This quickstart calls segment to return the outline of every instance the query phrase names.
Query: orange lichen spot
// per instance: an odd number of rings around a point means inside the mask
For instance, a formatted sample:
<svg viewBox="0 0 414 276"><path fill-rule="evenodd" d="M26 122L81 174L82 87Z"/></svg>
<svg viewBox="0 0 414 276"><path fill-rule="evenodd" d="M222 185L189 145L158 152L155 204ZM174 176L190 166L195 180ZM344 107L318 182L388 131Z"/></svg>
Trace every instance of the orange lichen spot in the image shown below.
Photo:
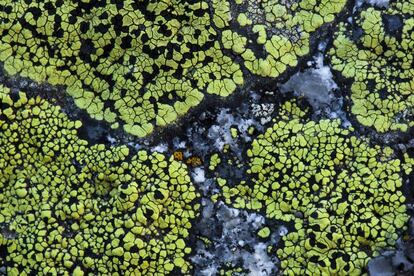
<svg viewBox="0 0 414 276"><path fill-rule="evenodd" d="M175 151L173 154L174 160L178 161L182 161L184 160L184 156L183 151L177 150L179 151Z"/></svg>
<svg viewBox="0 0 414 276"><path fill-rule="evenodd" d="M193 167L197 167L202 165L203 163L201 158L197 156L190 156L190 157L186 159L186 164Z"/></svg>

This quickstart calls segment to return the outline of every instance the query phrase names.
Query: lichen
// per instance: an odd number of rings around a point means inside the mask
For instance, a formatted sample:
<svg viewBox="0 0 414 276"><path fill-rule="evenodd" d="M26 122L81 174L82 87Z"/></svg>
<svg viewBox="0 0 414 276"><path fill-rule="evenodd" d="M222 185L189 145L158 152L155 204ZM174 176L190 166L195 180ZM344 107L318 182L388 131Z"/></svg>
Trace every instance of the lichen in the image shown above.
<svg viewBox="0 0 414 276"><path fill-rule="evenodd" d="M374 128L377 132L406 131L414 125L412 118L414 114L414 72L413 63L414 41L413 37L414 19L414 0L404 1L400 0L394 2L386 9L369 7L362 11L353 23L341 23L339 30L336 34L333 46L329 53L331 56L333 69L339 71L344 77L352 80L351 92L352 112L360 123L365 126Z"/></svg>
<svg viewBox="0 0 414 276"><path fill-rule="evenodd" d="M330 0L314 1L310 0L294 1L265 0L261 1L245 0L223 2L228 3L225 8L222 1L213 1L213 6L217 10L219 5L221 11L227 10L221 13L220 19L227 24L216 24L218 28L225 29L222 33L223 48L230 50L237 56L241 56L244 66L253 74L265 77L277 77L283 73L290 67L296 67L299 58L309 53L310 36L323 25L334 21L335 17L345 6L346 0ZM236 28L227 26L238 26Z"/></svg>
<svg viewBox="0 0 414 276"><path fill-rule="evenodd" d="M293 1L216 1L154 1L138 2L129 0L116 3L112 1L18 1L0 4L0 59L7 73L27 77L38 82L46 82L53 85L64 85L78 107L87 111L91 117L108 122L114 128L122 126L125 131L139 137L145 136L153 131L155 127L171 124L201 102L207 93L226 97L244 83L243 66L256 75L276 78L289 67L297 66L298 57L309 53L309 35L324 24L332 21L345 5L346 0L322 1L316 5L311 0ZM264 57L256 56L255 48L264 53ZM237 18L231 16L232 10L240 11Z"/></svg>
<svg viewBox="0 0 414 276"><path fill-rule="evenodd" d="M218 274L218 275L223 276L239 276L248 275L248 271L247 271L241 267L234 267L230 265L226 266L225 266L221 268Z"/></svg>
<svg viewBox="0 0 414 276"><path fill-rule="evenodd" d="M243 77L238 65L222 53L216 40L217 34L211 25L207 2L201 1L190 3L179 1L158 2L152 1L141 3L134 1L108 2L82 1L56 1L52 2L32 1L20 1L11 3L3 3L0 9L0 19L3 23L0 34L0 60L9 74L18 74L40 82L45 81L53 85L65 85L69 95L73 97L77 106L87 111L93 118L108 121L115 129L120 123L126 132L142 137L152 132L154 127L169 124L201 102L205 92L225 96L233 92L237 86L243 84Z"/></svg>
<svg viewBox="0 0 414 276"><path fill-rule="evenodd" d="M349 88L351 112L359 123L374 130L368 132L376 138L389 137L375 134L395 131L411 133L414 114L414 0L391 0L375 7L344 0L199 0L100 1L80 0L32 1L0 1L0 77L5 84L0 84L0 274L17 275L176 275L198 273L197 264L202 274L241 275L258 271L272 275L278 265L282 275L358 275L366 273L368 260L395 245L408 220L403 181L411 182L414 157L407 135L399 135L399 144L392 148L364 136L365 127L347 128L348 122L319 118L325 115L299 99L286 101L290 94L280 95L276 84L301 69L281 90L291 91L291 84L307 74L302 64L318 43L335 72L335 83L329 83L332 97ZM56 106L61 95L43 91L37 83L64 91L65 103L74 102L78 109L70 117L84 119L86 115L124 130L107 133L114 145L94 144L80 138L90 117L83 122L69 119L67 115L73 106ZM136 139L125 133L142 138L162 127L172 124L198 105L207 112L193 113L205 126L180 124L177 128L168 128L147 139ZM231 216L216 210L213 204L248 210L253 217L260 217L260 223L253 227L233 209ZM308 88L305 96L316 95L319 103L328 103L327 95ZM239 89L244 93L226 103L219 102ZM316 70L330 79L330 71L318 63ZM355 4L353 11L341 12L347 4ZM195 134L199 139L177 144ZM201 202L204 220L198 220ZM332 44L328 37L331 31L335 32ZM202 202L195 186L204 193ZM204 248L193 253L194 245Z"/></svg>
<svg viewBox="0 0 414 276"><path fill-rule="evenodd" d="M409 217L406 213L405 198L401 191L403 174L400 160L396 158L391 148L372 145L367 138L354 136L352 129L343 129L339 120L329 120L311 121L306 111L302 111L296 103L288 101L281 107L280 114L273 125L255 139L247 152L248 160L247 176L239 183L219 178L217 182L222 189L222 200L231 206L263 213L267 219L279 221L292 225L291 231L282 239L283 243L274 250L281 262L281 273L289 275L359 275L364 273L368 260L383 250L395 245L399 231L403 230ZM269 236L272 229L264 228L257 233L260 237L265 238Z"/></svg>
<svg viewBox="0 0 414 276"><path fill-rule="evenodd" d="M402 165L403 170L404 170L406 175L411 175L413 171L414 163L414 158L412 153L410 154L406 152L405 154L404 152L404 161Z"/></svg>
<svg viewBox="0 0 414 276"><path fill-rule="evenodd" d="M7 275L55 274L66 275L102 274L121 275L153 275L168 274L173 271L185 273L190 271L190 264L185 257L192 251L187 242L193 219L197 216L199 207L198 194L188 175L186 165L162 154L141 150L133 155L127 146L109 147L99 144L92 146L77 137L80 121L70 121L60 108L38 97L29 99L24 92L16 93L0 86L0 180L0 244L6 248L6 259Z"/></svg>

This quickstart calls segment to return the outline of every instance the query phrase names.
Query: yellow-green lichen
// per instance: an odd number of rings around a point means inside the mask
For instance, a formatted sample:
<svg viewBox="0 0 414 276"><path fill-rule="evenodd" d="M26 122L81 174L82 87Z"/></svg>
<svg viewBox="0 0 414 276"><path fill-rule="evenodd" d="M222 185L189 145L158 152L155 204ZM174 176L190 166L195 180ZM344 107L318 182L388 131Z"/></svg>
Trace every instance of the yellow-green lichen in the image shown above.
<svg viewBox="0 0 414 276"><path fill-rule="evenodd" d="M213 171L214 170L215 170L217 166L221 163L221 158L220 160L219 154L216 153L214 154L210 157L209 169Z"/></svg>
<svg viewBox="0 0 414 276"><path fill-rule="evenodd" d="M223 13L222 21L226 18L230 23L215 24L218 28L223 29L222 38L223 48L232 50L234 54L242 57L244 66L253 74L265 77L276 77L285 72L287 68L297 66L298 58L309 53L310 35L325 23L333 22L336 14L340 12L346 4L347 0L323 0L318 2L310 0L292 1L266 0L260 1L247 0L243 1L213 1L214 10L223 10L224 2L231 7L225 10L233 9L235 14L231 16L229 12ZM227 26L237 26L237 28L231 28ZM255 50L260 49L260 54Z"/></svg>
<svg viewBox="0 0 414 276"><path fill-rule="evenodd" d="M362 125L374 128L377 132L398 131L405 131L414 125L412 118L414 114L414 71L413 64L414 40L413 36L414 22L414 0L404 1L400 0L391 3L386 10L370 7L360 13L355 26L349 23L342 23L335 37L333 47L330 51L333 68L341 72L344 77L352 79L353 83L351 87L352 112Z"/></svg>
<svg viewBox="0 0 414 276"><path fill-rule="evenodd" d="M404 153L404 160L403 165L402 165L404 170L406 174L406 175L410 175L412 173L414 165L414 158L409 155L408 153Z"/></svg>
<svg viewBox="0 0 414 276"><path fill-rule="evenodd" d="M248 275L249 270L242 268L244 267L235 266L231 264L225 264L223 267L222 266L218 272L218 275L223 276L243 276Z"/></svg>
<svg viewBox="0 0 414 276"><path fill-rule="evenodd" d="M191 3L176 1L148 1L144 3L133 1L110 2L66 1L21 1L0 4L0 19L2 23L0 30L0 61L4 62L4 67L9 74L18 74L40 82L46 81L53 85L65 85L69 95L73 97L77 106L85 110L94 118L107 121L115 128L120 122L126 131L134 135L142 137L153 131L154 126L163 126L171 123L202 101L205 92L226 96L233 92L237 86L243 84L243 77L238 64L234 63L230 57L224 56L217 41L217 34L211 24L208 2L198 1ZM218 8L214 19L221 14Z"/></svg>
<svg viewBox="0 0 414 276"><path fill-rule="evenodd" d="M276 252L281 262L281 273L289 275L360 275L364 271L370 258L377 255L380 251L394 246L400 232L404 227L409 217L406 213L405 198L401 191L403 173L399 159L395 157L392 149L387 147L372 146L367 139L354 136L350 129L342 129L340 120L322 120L318 122L310 121L303 117L294 115L300 113L296 104L287 103L282 105L281 116L277 117L275 124L255 139L247 153L249 160L246 180L234 184L219 178L218 183L222 190L221 194L225 203L237 208L242 208L264 213L267 218L288 223L294 226L294 230L283 236L283 243ZM257 234L263 238L269 236L271 229L263 228Z"/></svg>
<svg viewBox="0 0 414 276"><path fill-rule="evenodd" d="M260 229L257 234L259 236L263 238L265 238L269 237L270 233L271 235L271 229L270 231L269 227L265 227L261 229Z"/></svg>
<svg viewBox="0 0 414 276"><path fill-rule="evenodd" d="M153 275L168 274L172 271L189 272L190 264L185 257L192 251L186 241L199 208L197 201L198 196L187 172L186 165L158 153L149 153L142 150L133 155L126 146L108 148L100 144L91 146L85 141L78 138L77 133L80 123L71 121L55 106L40 98L28 98L24 92L14 93L0 86L0 228L0 245L6 248L6 266L8 275L71 275L97 274L110 275Z"/></svg>
<svg viewBox="0 0 414 276"><path fill-rule="evenodd" d="M243 66L256 75L268 77L277 77L289 67L297 66L298 57L309 53L309 36L323 24L334 21L334 16L344 7L346 0L323 0L316 3L310 0L292 1L202 1L154 1L138 2L129 0L116 3L112 1L20 1L0 3L0 59L7 73L20 75L41 82L47 82L53 85L64 85L78 107L85 110L95 119L108 121L114 129L122 125L126 132L142 137L152 132L155 127L171 124L202 101L206 93L226 97L244 83ZM237 10L237 18L231 14Z"/></svg>

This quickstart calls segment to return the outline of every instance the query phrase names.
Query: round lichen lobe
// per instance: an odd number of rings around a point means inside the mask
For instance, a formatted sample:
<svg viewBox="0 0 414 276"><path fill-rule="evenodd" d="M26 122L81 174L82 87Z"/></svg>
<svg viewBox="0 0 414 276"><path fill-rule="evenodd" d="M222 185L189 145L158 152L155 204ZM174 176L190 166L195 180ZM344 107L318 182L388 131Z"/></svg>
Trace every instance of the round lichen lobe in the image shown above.
<svg viewBox="0 0 414 276"><path fill-rule="evenodd" d="M13 94L10 90L0 86L0 105L8 108L0 109L0 218L3 230L0 234L0 243L6 250L5 260L8 274L13 275L42 274L82 275L90 273L97 274L127 275L132 274L151 275L168 274L174 270L187 273L191 266L186 257L192 251L187 242L193 219L197 217L199 206L197 200L199 196L188 175L186 165L157 153L150 153L142 150L133 156L126 146L108 147L101 144L91 146L85 141L78 138L77 131L81 124L70 120L55 106L38 97L28 99L24 93Z"/></svg>

